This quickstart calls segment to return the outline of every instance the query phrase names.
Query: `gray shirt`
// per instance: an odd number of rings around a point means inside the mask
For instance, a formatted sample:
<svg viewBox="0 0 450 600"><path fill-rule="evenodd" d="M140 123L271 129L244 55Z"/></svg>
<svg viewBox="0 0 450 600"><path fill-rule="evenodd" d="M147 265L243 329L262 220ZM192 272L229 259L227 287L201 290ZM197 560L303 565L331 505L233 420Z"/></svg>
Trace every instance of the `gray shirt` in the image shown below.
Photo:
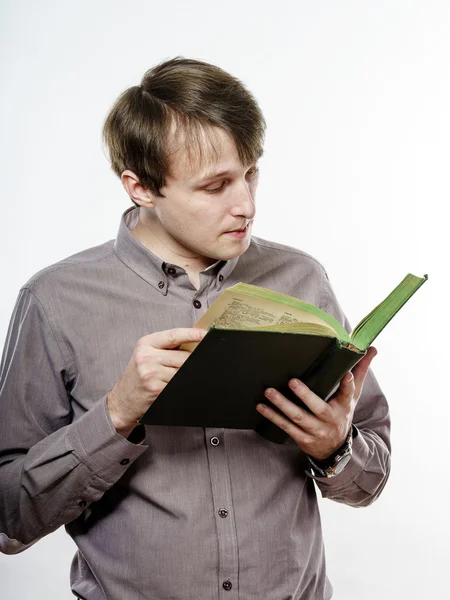
<svg viewBox="0 0 450 600"><path fill-rule="evenodd" d="M353 441L353 457L342 473L331 479L314 478L305 474L310 468L306 457L291 439L283 445L272 444L249 430L139 426L127 440L115 431L106 408L106 396L122 375L138 340L146 334L176 327L191 327L225 288L242 281L292 295L330 312L350 331L350 326L340 307L323 266L310 255L290 247L253 237L249 248L240 258L216 262L200 274L200 288L195 289L183 268L160 260L131 234L140 213L132 206L122 216L117 238L67 258L38 272L20 290L8 329L0 371L0 551L16 553L63 525L79 547L71 568L71 586L75 595L87 600L213 600L328 600L333 592L326 575L322 535L314 479L323 496L354 506L368 505L379 495L387 480L390 466L388 405L370 369L353 421L359 431Z"/></svg>

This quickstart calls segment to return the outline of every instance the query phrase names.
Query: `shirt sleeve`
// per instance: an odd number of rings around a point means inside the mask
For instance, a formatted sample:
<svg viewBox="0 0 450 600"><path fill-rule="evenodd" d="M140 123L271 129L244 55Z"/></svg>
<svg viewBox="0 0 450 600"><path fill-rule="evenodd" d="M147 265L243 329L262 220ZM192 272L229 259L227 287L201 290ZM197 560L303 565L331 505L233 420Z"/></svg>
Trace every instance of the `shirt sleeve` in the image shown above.
<svg viewBox="0 0 450 600"><path fill-rule="evenodd" d="M370 367L354 415L353 423L359 431L353 440L352 458L341 473L331 478L324 478L312 476L321 492L323 497L353 506L366 506L372 503L381 493L388 479L390 470L390 420L388 403ZM322 284L323 288L321 308L336 318L350 334L351 327L339 304L326 272L322 269Z"/></svg>
<svg viewBox="0 0 450 600"><path fill-rule="evenodd" d="M69 378L68 370L56 336L38 298L27 288L21 288L10 321L0 367L0 551L7 554L20 552L44 536L78 517L90 503L97 501L148 447L142 443L135 444L117 433L109 417L106 404L106 395L93 401L92 408L73 422L70 393L66 389Z"/></svg>

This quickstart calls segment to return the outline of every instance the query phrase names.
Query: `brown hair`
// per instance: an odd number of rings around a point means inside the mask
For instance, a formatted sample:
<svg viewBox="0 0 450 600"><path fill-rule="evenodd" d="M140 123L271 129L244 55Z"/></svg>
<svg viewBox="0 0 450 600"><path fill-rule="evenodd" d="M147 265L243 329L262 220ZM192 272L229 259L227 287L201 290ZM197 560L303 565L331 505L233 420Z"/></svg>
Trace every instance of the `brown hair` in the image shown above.
<svg viewBox="0 0 450 600"><path fill-rule="evenodd" d="M102 136L108 150L112 169L119 178L127 168L134 172L144 188L161 197L160 189L165 185L166 176L170 174L169 157L174 151L170 134L171 126L175 125L174 136L181 132L184 136L184 141L191 164L193 156L203 162L202 135L206 131L213 152L217 158L216 148L211 140L213 136L212 127L220 127L230 134L235 143L240 161L244 165L251 165L262 155L266 123L262 113L254 97L239 80L218 67L208 63L179 56L154 66L145 73L139 86L128 88L118 98L107 116L103 127Z"/></svg>

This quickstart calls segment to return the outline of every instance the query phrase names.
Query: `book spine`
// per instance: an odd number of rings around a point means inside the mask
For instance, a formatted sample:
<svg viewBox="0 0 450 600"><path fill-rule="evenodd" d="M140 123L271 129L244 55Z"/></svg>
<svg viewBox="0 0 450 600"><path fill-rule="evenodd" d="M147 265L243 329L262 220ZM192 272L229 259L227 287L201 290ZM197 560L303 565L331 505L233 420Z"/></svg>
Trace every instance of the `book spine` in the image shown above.
<svg viewBox="0 0 450 600"><path fill-rule="evenodd" d="M344 346L337 340L329 349L326 355L316 362L311 369L301 377L301 380L317 395L325 401L328 401L337 388L341 380L347 372L353 368L365 354L365 352L359 353ZM271 422L266 419L255 428L256 433L273 443L282 444L288 439L288 435L282 430ZM309 410L297 397L296 403L303 408ZM293 392L289 389L289 399L293 401Z"/></svg>
<svg viewBox="0 0 450 600"><path fill-rule="evenodd" d="M344 375L356 365L367 352L357 352L342 345L337 341L330 349L327 355L305 378L304 383L317 395L324 400L328 401L337 388Z"/></svg>

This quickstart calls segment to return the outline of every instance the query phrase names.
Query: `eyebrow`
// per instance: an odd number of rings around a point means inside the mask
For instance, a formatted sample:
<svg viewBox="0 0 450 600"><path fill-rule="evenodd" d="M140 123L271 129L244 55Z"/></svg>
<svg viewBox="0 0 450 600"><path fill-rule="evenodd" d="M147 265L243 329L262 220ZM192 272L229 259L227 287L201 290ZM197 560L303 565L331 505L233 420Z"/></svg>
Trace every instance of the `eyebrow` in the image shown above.
<svg viewBox="0 0 450 600"><path fill-rule="evenodd" d="M197 184L202 183L212 179L229 175L233 172L229 170L222 170L224 171L212 172L214 171L207 172L199 179L194 182Z"/></svg>
<svg viewBox="0 0 450 600"><path fill-rule="evenodd" d="M210 171L209 171L202 175L200 179L194 181L194 184L197 185L201 184L210 180L224 176L228 176L232 174L234 172L230 170L223 170L221 171L216 171L218 172ZM256 160L254 164L253 162L249 167L250 169L252 165L257 165L257 161Z"/></svg>

